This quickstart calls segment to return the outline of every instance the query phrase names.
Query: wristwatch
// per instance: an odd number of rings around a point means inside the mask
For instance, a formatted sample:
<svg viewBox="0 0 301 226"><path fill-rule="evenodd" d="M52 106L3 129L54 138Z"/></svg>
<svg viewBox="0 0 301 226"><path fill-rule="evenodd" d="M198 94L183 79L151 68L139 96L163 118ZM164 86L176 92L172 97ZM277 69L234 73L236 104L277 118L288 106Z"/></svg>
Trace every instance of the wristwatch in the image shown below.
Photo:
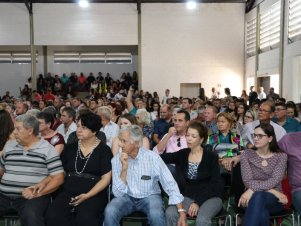
<svg viewBox="0 0 301 226"><path fill-rule="evenodd" d="M186 212L186 210L184 209L178 209L179 214L181 212Z"/></svg>

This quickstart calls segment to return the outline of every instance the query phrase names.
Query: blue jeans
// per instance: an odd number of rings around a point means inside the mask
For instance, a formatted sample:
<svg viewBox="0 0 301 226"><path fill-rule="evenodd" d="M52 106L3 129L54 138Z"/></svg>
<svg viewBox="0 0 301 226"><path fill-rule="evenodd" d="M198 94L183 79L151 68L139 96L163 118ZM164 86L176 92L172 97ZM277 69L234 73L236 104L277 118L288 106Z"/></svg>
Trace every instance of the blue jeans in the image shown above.
<svg viewBox="0 0 301 226"><path fill-rule="evenodd" d="M118 197L113 199L107 206L105 210L104 226L119 226L121 221L122 217L126 216L136 211L140 211L146 214L148 218L148 223L152 226L166 226L165 217L163 203L161 195L151 195L145 198L134 198L127 195L123 195L122 197Z"/></svg>
<svg viewBox="0 0 301 226"><path fill-rule="evenodd" d="M263 192L259 191L261 192L255 192L252 196L250 200L244 216L244 226L265 226L269 225L269 220L270 214L275 214L280 213L283 209L283 207L281 203L279 203L277 197L272 194L268 192Z"/></svg>
<svg viewBox="0 0 301 226"><path fill-rule="evenodd" d="M301 190L299 191L293 192L292 197L293 204L295 208L298 212L300 215L301 213Z"/></svg>

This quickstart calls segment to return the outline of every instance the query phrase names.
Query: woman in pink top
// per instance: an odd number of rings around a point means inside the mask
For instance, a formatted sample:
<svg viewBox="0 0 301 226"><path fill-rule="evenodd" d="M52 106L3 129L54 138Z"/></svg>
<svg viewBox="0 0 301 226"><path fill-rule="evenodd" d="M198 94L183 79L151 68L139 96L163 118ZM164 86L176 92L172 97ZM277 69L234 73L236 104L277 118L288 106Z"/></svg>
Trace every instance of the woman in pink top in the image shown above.
<svg viewBox="0 0 301 226"><path fill-rule="evenodd" d="M245 150L241 155L241 171L244 184L247 189L240 198L238 205L246 208L244 219L244 226L264 226L269 225L269 218L270 214L275 214L280 213L283 209L283 205L288 202L287 197L282 193L281 182L285 174L287 163L287 155L281 151L277 143L273 127L269 124L261 124L255 128L253 137L257 150Z"/></svg>

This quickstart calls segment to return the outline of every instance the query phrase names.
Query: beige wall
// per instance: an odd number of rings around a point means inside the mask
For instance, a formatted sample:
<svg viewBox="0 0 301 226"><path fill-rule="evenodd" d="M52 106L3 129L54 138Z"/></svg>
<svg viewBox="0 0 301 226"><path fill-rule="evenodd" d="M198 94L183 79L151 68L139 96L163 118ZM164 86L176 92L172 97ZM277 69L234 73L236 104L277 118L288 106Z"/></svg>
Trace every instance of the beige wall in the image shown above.
<svg viewBox="0 0 301 226"><path fill-rule="evenodd" d="M166 88L171 88L171 95L179 96L180 92L180 83L202 83L203 88L205 88L206 95L210 97L210 92L211 88L221 84L220 88L222 96L225 87L229 87L234 95L240 95L243 87L244 63L244 4L198 4L197 10L191 11L186 9L185 4L142 4L142 86L144 90L154 91L158 91L159 95L163 95Z"/></svg>

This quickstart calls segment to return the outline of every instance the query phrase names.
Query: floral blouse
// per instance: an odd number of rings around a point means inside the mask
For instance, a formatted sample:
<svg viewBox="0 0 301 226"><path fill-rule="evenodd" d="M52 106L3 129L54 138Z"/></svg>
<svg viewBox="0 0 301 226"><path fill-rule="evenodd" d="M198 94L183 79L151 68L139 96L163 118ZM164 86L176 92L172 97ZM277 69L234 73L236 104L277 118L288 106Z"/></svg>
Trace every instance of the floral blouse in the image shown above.
<svg viewBox="0 0 301 226"><path fill-rule="evenodd" d="M240 153L244 146L243 143L242 137L234 132L230 132L225 136L221 133L209 135L207 143L213 146L213 151L217 153L220 159L221 158L225 158L234 157L240 154Z"/></svg>

